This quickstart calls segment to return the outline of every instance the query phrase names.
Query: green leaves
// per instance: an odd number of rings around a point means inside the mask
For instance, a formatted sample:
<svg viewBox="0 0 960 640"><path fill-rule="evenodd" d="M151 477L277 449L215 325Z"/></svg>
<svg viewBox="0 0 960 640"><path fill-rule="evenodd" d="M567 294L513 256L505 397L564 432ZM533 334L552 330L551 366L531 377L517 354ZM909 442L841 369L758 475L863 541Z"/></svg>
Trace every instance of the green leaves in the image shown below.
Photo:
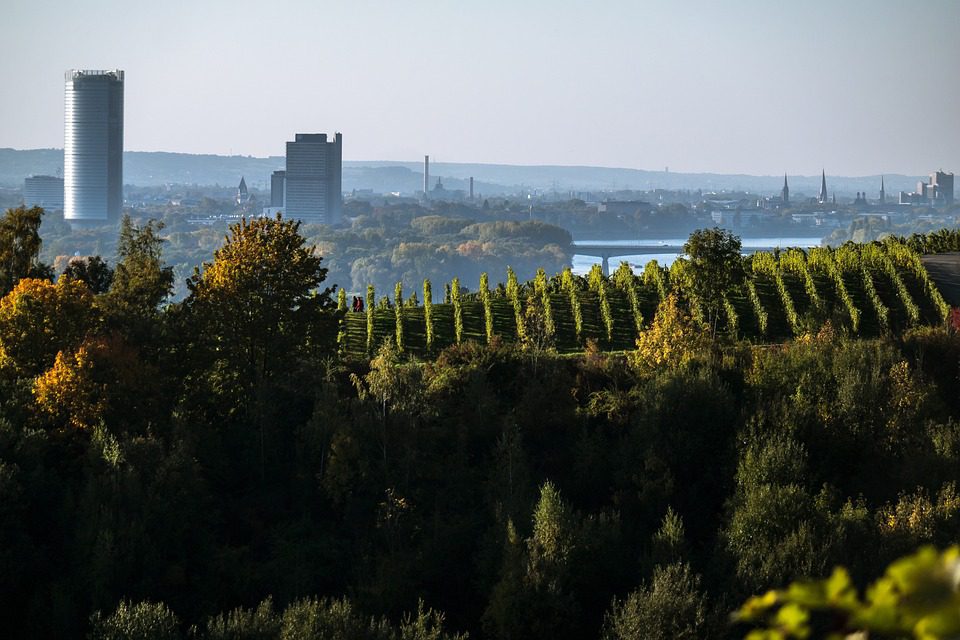
<svg viewBox="0 0 960 640"><path fill-rule="evenodd" d="M910 636L922 640L938 640L957 637L960 632L960 548L952 547L941 553L930 547L924 547L912 555L898 560L891 564L884 575L868 587L863 598L859 596L846 570L838 566L826 580L794 582L785 590L771 591L761 596L750 598L732 617L734 621L763 624L764 628L750 632L746 638L806 638L811 634L810 621L814 613L827 612L834 621L833 633L845 635L855 632L873 632L896 636Z"/></svg>
<svg viewBox="0 0 960 640"><path fill-rule="evenodd" d="M40 278L38 258L41 246L39 230L44 210L39 207L28 208L22 206L8 210L0 220L0 295L5 295L22 279L31 276Z"/></svg>

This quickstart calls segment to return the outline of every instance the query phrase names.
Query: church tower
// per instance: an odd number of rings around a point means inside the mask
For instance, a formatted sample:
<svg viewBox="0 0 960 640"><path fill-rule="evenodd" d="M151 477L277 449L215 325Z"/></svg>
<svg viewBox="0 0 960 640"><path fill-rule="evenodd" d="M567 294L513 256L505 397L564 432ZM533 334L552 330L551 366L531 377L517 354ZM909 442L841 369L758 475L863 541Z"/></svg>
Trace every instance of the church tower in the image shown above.
<svg viewBox="0 0 960 640"><path fill-rule="evenodd" d="M879 203L881 204L885 204L885 198L884 179L882 175L881 178L881 186L879 196Z"/></svg>
<svg viewBox="0 0 960 640"><path fill-rule="evenodd" d="M782 204L785 206L789 205L789 189L787 181L787 176L785 173L784 179L784 183L781 194Z"/></svg>
<svg viewBox="0 0 960 640"><path fill-rule="evenodd" d="M828 201L828 195L826 187L825 174L825 170L822 170L822 178L820 190L818 196L818 204L826 204Z"/></svg>

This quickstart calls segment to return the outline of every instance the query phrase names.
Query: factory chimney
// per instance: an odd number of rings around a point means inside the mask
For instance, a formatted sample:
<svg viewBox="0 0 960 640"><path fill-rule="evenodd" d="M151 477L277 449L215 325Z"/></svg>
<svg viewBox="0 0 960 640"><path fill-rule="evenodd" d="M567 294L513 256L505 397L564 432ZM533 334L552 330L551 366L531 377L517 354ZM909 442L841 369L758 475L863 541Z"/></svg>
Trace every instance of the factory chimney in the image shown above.
<svg viewBox="0 0 960 640"><path fill-rule="evenodd" d="M429 198L429 155L425 155L424 158L423 181L423 195L425 200Z"/></svg>

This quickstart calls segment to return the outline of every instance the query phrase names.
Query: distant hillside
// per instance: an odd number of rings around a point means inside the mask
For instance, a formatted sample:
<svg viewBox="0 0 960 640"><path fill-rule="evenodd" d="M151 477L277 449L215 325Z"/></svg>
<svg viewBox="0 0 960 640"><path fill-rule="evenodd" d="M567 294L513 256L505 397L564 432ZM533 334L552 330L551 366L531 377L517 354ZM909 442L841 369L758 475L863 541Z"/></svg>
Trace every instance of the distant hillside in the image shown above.
<svg viewBox="0 0 960 640"><path fill-rule="evenodd" d="M475 177L475 192L485 195L516 193L520 188L566 192L669 189L716 191L743 190L766 194L779 193L783 180L782 176L760 176L696 173L692 174L619 168L575 166L533 166L431 162L431 184L440 176L446 189L467 189L469 176ZM166 184L235 185L242 175L251 188L268 189L270 173L284 166L284 157L219 156L161 152L132 152L125 152L124 183L145 186ZM422 165L418 162L368 161L345 161L343 176L343 190L369 189L380 192L414 193L422 188ZM62 149L17 150L5 148L0 150L0 186L19 187L26 176L34 174L56 174L63 166ZM849 196L864 190L871 197L877 197L881 176L845 177L827 175L828 188L838 195ZM812 196L819 190L820 176L790 176L791 194ZM888 174L885 178L887 194L894 195L901 190L912 191L920 177Z"/></svg>

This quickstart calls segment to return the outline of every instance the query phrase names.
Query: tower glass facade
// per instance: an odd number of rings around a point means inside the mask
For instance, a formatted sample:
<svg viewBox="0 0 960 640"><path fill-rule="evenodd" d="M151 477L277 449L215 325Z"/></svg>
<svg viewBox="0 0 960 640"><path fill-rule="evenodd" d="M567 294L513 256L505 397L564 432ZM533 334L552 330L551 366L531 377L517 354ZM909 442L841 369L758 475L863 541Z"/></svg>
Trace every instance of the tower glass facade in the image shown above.
<svg viewBox="0 0 960 640"><path fill-rule="evenodd" d="M124 71L70 70L65 73L64 208L64 219L75 226L93 226L118 219L123 204L123 113Z"/></svg>
<svg viewBox="0 0 960 640"><path fill-rule="evenodd" d="M312 222L335 224L340 221L342 202L342 134L336 132L334 141L327 141L327 134L295 134L295 140L286 144L286 169L284 177L284 212L287 217Z"/></svg>

